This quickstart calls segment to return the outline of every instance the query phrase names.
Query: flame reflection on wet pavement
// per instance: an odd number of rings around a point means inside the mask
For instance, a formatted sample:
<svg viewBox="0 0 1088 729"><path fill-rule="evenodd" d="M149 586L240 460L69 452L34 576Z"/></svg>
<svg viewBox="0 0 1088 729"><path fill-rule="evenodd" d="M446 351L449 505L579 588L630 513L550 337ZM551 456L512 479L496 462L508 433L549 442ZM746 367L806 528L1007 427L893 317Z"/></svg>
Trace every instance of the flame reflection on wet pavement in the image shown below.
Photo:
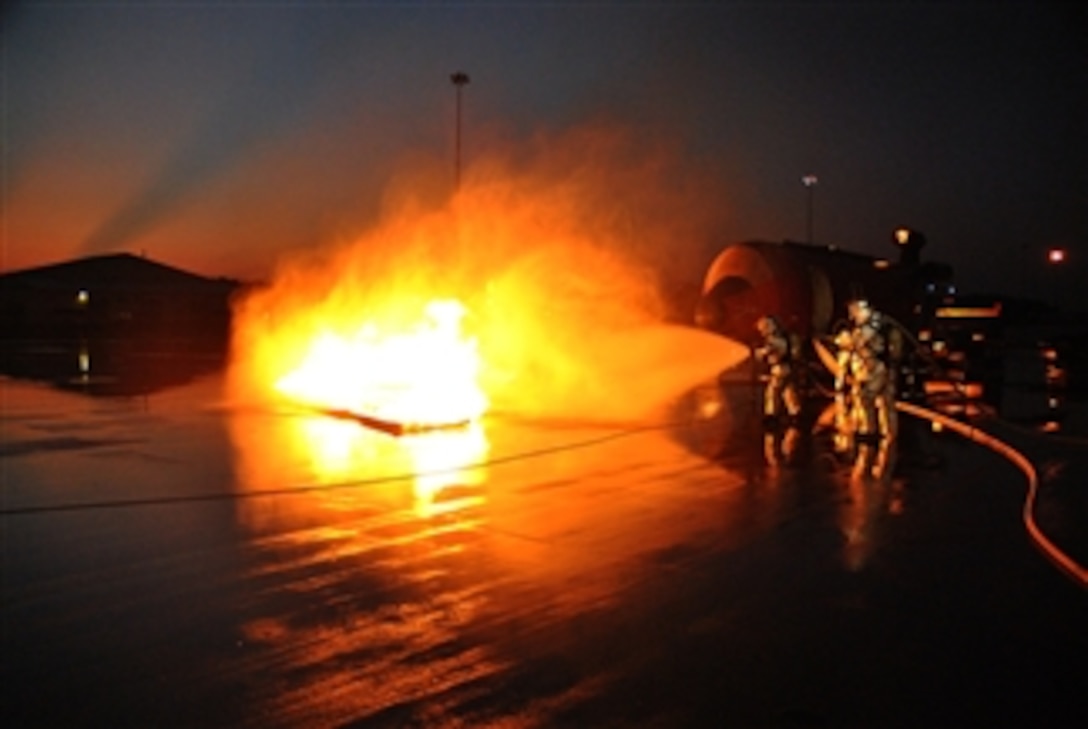
<svg viewBox="0 0 1088 729"><path fill-rule="evenodd" d="M878 479L849 479L850 468L829 468L816 437L806 433L769 463L762 432L746 426L754 400L676 409L659 419L619 422L492 415L472 429L396 438L349 421L287 409L216 409L213 380L127 409L8 384L4 455L6 508L110 500L111 508L72 508L4 516L4 711L17 725L318 726L788 725L804 720L860 725L1070 717L1080 710L1083 598L1026 544L1017 519L1016 472L999 458L951 438L906 429L894 472Z"/></svg>
<svg viewBox="0 0 1088 729"><path fill-rule="evenodd" d="M740 478L700 459L672 440L666 428L631 429L576 423L532 424L489 420L487 437L480 428L395 439L352 424L297 416L238 418L231 428L243 458L246 480L257 490L288 477L302 483L324 482L328 485L296 496L241 501L239 520L256 535L250 547L254 566L246 580L274 582L276 610L249 618L241 627L249 655L267 670L292 675L289 689L277 684L263 699L262 721L295 725L321 711L338 721L424 706L429 720L441 724L443 711L452 711L507 681L523 655L522 641L536 643L557 625L605 612L645 578L645 564L684 558L678 542L716 541L722 515L711 504L743 484ZM588 689L576 681L523 717L542 719ZM349 427L340 437L313 438L315 430Z"/></svg>

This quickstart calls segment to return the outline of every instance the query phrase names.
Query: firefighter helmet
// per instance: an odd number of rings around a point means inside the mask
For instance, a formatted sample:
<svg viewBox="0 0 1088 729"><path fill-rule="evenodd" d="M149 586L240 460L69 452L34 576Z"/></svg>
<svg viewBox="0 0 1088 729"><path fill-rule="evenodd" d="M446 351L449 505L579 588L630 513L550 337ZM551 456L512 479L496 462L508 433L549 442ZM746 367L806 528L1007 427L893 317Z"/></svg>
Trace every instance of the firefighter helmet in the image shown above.
<svg viewBox="0 0 1088 729"><path fill-rule="evenodd" d="M848 314L851 321L856 325L861 325L867 323L873 314L872 308L867 299L859 298L851 301L848 305Z"/></svg>
<svg viewBox="0 0 1088 729"><path fill-rule="evenodd" d="M779 332L781 328L776 318L770 315L768 316L764 316L757 320L756 327L760 334L765 337Z"/></svg>

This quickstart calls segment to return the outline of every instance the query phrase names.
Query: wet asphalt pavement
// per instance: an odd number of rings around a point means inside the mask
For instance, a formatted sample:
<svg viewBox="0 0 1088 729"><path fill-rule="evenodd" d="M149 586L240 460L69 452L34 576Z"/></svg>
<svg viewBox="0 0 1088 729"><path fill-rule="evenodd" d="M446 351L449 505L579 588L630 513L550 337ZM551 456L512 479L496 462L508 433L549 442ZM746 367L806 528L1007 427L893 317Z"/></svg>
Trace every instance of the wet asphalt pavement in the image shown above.
<svg viewBox="0 0 1088 729"><path fill-rule="evenodd" d="M766 437L743 393L712 414L693 395L656 422L616 424L493 417L480 431L446 434L412 446L354 423L293 412L222 408L217 376L144 397L102 400L4 380L3 483L3 717L5 726L426 727L1088 726L1088 596L1033 548L1021 522L1024 476L998 454L908 419L884 474L851 478L851 460L835 456L821 431ZM1064 517L1059 502L1049 507L1068 540L1083 539L1083 514Z"/></svg>

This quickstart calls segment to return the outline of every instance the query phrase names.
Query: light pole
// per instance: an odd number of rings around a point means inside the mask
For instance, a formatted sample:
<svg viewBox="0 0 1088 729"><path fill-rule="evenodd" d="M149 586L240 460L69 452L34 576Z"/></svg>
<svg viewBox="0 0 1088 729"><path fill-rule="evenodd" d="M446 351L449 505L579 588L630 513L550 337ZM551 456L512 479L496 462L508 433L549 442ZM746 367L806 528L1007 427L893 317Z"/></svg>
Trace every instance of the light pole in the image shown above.
<svg viewBox="0 0 1088 729"><path fill-rule="evenodd" d="M813 234L814 216L814 193L818 180L817 176L813 174L807 174L800 178L807 191L807 204L806 229L807 243L811 245L814 238Z"/></svg>
<svg viewBox="0 0 1088 729"><path fill-rule="evenodd" d="M1064 280L1060 270L1067 263L1067 252L1065 248L1059 247L1053 247L1047 250L1047 261L1053 271L1052 275L1048 277L1050 279L1049 284L1051 303L1052 307L1057 308L1059 304L1059 295L1061 292L1061 287L1059 284Z"/></svg>
<svg viewBox="0 0 1088 729"><path fill-rule="evenodd" d="M455 189L459 189L460 181L461 151L461 109L462 87L469 83L470 79L468 75L461 71L451 74L450 78L456 89L456 110L455 133Z"/></svg>

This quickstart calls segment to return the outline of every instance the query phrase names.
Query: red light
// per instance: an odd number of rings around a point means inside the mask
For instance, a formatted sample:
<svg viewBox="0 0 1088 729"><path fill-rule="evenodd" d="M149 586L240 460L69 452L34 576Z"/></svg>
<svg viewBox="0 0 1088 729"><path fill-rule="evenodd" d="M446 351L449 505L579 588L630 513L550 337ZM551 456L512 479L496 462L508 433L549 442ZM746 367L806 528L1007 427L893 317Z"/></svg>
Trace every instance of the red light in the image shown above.
<svg viewBox="0 0 1088 729"><path fill-rule="evenodd" d="M1048 251L1048 261L1051 263L1060 263L1065 261L1066 255L1065 250L1060 248L1053 248Z"/></svg>

